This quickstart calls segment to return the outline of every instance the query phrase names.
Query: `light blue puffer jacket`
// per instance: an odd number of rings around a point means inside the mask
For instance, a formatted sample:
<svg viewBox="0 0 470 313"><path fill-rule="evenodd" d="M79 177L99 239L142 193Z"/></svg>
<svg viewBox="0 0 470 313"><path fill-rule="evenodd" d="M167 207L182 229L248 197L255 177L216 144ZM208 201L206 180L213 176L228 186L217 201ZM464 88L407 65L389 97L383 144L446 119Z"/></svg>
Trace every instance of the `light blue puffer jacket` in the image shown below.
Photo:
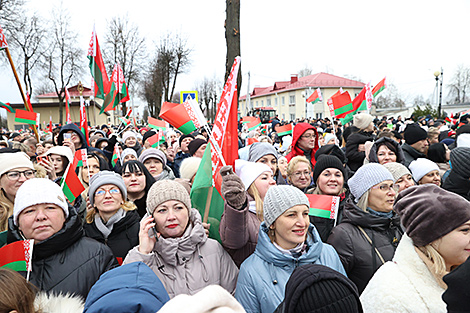
<svg viewBox="0 0 470 313"><path fill-rule="evenodd" d="M268 229L264 221L260 226L258 241L255 252L247 259L242 264L239 273L235 296L248 313L253 312L259 312L272 313L284 299L285 286L290 276L296 267L307 264L321 264L329 267L347 276L338 255L332 246L322 242L318 233L312 223L309 227L309 234L307 240L308 251L297 259L289 255L284 254L273 245L268 236Z"/></svg>

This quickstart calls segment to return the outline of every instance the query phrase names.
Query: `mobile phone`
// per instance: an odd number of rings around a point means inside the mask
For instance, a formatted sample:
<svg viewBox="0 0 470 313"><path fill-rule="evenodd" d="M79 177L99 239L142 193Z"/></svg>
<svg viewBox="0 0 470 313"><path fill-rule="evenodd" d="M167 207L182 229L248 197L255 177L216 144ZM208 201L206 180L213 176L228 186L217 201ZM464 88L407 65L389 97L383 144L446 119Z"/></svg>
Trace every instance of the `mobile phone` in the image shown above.
<svg viewBox="0 0 470 313"><path fill-rule="evenodd" d="M36 159L37 163L41 163L41 162L44 157L45 156L37 156Z"/></svg>
<svg viewBox="0 0 470 313"><path fill-rule="evenodd" d="M62 141L66 142L70 142L71 140L71 134L69 133L65 133L63 134L64 140Z"/></svg>
<svg viewBox="0 0 470 313"><path fill-rule="evenodd" d="M156 240L157 242L158 240L158 233L156 229L156 226L154 226L150 229L149 230L149 237L152 237L150 238L154 237Z"/></svg>

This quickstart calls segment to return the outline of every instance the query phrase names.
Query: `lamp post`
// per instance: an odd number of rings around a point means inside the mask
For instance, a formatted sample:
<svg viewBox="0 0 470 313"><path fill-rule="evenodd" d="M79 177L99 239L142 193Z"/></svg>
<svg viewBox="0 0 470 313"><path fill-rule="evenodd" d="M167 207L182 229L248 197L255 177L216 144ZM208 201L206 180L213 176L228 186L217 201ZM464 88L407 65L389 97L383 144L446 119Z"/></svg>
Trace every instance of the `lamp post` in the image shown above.
<svg viewBox="0 0 470 313"><path fill-rule="evenodd" d="M440 92L438 88L439 93L438 106L438 110L437 115L438 113L438 119L442 118L441 117L441 113L442 97L443 79L443 71L442 66L440 71L433 72L436 80L436 87L439 88L439 81L440 83Z"/></svg>

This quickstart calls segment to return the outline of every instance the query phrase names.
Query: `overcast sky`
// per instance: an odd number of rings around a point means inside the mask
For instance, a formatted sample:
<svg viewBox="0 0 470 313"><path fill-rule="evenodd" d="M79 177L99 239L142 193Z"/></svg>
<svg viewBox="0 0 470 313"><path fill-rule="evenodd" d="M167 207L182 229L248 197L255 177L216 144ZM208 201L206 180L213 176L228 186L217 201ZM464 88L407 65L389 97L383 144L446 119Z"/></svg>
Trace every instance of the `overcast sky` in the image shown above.
<svg viewBox="0 0 470 313"><path fill-rule="evenodd" d="M389 83L395 84L402 95L410 102L417 95L422 95L426 99L433 94L435 88L434 71L444 68L444 85L449 83L458 65L469 66L470 44L468 37L468 19L470 1L383 1L241 0L241 64L244 82L240 94L246 94L247 72L251 72L251 87L272 85L275 81L290 80L290 75L305 67L311 67L314 73L322 71L341 76L349 75L374 85L386 76ZM68 9L72 17L70 23L79 33L79 44L86 53L94 22L99 39L103 42L106 29L106 22L114 16L128 14L131 22L136 23L147 40L147 45L150 49L161 36L169 31L184 33L189 39L189 45L193 48L191 70L178 79L177 90L190 90L204 77L218 76L222 81L225 70L226 47L224 34L225 0L181 0L165 1L83 0L79 2L64 1L63 5ZM21 100L10 69L0 67L0 102L17 102ZM49 19L52 7L59 5L60 1L54 0L29 1L28 7ZM88 69L82 81L88 86L91 79Z"/></svg>

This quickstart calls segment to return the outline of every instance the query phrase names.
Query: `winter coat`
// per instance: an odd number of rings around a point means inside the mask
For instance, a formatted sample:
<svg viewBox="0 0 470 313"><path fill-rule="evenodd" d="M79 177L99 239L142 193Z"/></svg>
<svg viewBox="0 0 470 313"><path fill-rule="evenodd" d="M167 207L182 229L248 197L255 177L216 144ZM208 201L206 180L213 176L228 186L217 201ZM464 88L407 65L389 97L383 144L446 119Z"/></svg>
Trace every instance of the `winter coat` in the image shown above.
<svg viewBox="0 0 470 313"><path fill-rule="evenodd" d="M380 313L417 312L423 313L430 312L447 312L446 305L442 299L442 295L444 290L438 283L435 277L428 268L416 251L411 239L405 234L402 238L399 244L392 262L388 262L379 269L372 278L362 294L360 298L365 313L382 312Z"/></svg>
<svg viewBox="0 0 470 313"><path fill-rule="evenodd" d="M293 157L298 156L303 156L308 157L306 158L310 160L312 171L316 163L316 161L314 157L315 153L319 148L319 144L318 133L315 127L307 123L298 123L294 128L293 133L293 137L291 147L291 151L286 157L289 163ZM311 129L314 131L316 138L314 147L312 151L307 153L297 146L297 143L301 136L304 132Z"/></svg>
<svg viewBox="0 0 470 313"><path fill-rule="evenodd" d="M134 150L137 154L137 156L141 156L140 155L143 150L143 149L139 142L137 140L135 144L133 147L130 147L126 145L124 145L123 150L127 148L130 148Z"/></svg>
<svg viewBox="0 0 470 313"><path fill-rule="evenodd" d="M222 286L228 291L233 293L235 289L238 273L238 269L228 254L219 243L215 240L207 238L204 230L199 212L195 209L191 209L190 214L190 223L182 237L176 238L166 238L160 237L156 243L153 250L150 254L143 254L138 251L138 246L130 251L124 261L124 264L139 261L143 262L149 266L157 275L163 283L171 299L178 294L194 294L208 285L215 284Z"/></svg>
<svg viewBox="0 0 470 313"><path fill-rule="evenodd" d="M411 162L419 158L426 158L426 155L418 151L405 142L402 146L402 149L405 157L405 161L404 165L408 167Z"/></svg>
<svg viewBox="0 0 470 313"><path fill-rule="evenodd" d="M240 210L235 209L226 202L225 201L224 210L219 227L219 231L222 244L234 261L237 266L240 267L244 260L250 256L255 250L258 238L258 233L261 222L255 213L249 211L250 202L255 202L253 201L249 201L251 197L247 196L248 205Z"/></svg>
<svg viewBox="0 0 470 313"><path fill-rule="evenodd" d="M162 306L169 300L169 296L160 280L158 278L148 266L141 262L134 262L109 271L103 275L90 291L86 301L84 313L130 312L139 313L153 313L159 311Z"/></svg>
<svg viewBox="0 0 470 313"><path fill-rule="evenodd" d="M192 156L188 153L185 153L181 151L180 151L176 153L174 160L171 167L175 174L176 178L180 178L180 167L183 160Z"/></svg>
<svg viewBox="0 0 470 313"><path fill-rule="evenodd" d="M85 235L98 241L110 247L115 257L122 262L129 250L138 245L139 243L140 217L136 210L131 211L127 211L125 216L120 220L114 224L112 231L106 239L102 233L97 227L95 221L91 223L87 223L84 225Z"/></svg>
<svg viewBox="0 0 470 313"><path fill-rule="evenodd" d="M29 281L39 289L48 293L67 293L79 295L85 298L93 285L99 278L101 274L118 265L110 248L90 238L84 236L82 224L75 211L72 208L69 212L69 217L66 221L64 227L56 233L47 239L34 245L32 265L32 270ZM9 222L8 239L8 243L24 239L21 232L13 222L13 217L10 217Z"/></svg>
<svg viewBox="0 0 470 313"><path fill-rule="evenodd" d="M380 217L364 211L357 207L349 197L346 203L343 212L343 219L341 223L333 229L327 242L335 248L339 255L348 276L357 285L359 293L361 293L375 272L383 264L376 252L375 248L379 251L385 262L391 260L403 233L400 224L399 217L395 214L390 218ZM359 228L359 225L365 231L373 243L371 245Z"/></svg>
<svg viewBox="0 0 470 313"><path fill-rule="evenodd" d="M84 308L84 301L81 297L65 294L48 294L44 292L38 292L35 298L34 305L36 312L53 313L82 313Z"/></svg>
<svg viewBox="0 0 470 313"><path fill-rule="evenodd" d="M133 201L137 208L136 210L138 214L141 218L145 216L147 214L146 203L148 192L146 192L142 198L134 200Z"/></svg>
<svg viewBox="0 0 470 313"><path fill-rule="evenodd" d="M63 145L64 133L71 131L75 132L77 134L81 141L82 145L79 149L87 149L88 152L102 152L101 150L93 147L88 146L86 139L83 133L82 133L77 125L73 123L72 123L62 126L62 127L57 138L58 144L59 146Z"/></svg>
<svg viewBox="0 0 470 313"><path fill-rule="evenodd" d="M345 275L345 272L337 253L331 246L322 242L314 226L310 224L306 242L307 246L306 253L297 258L283 253L271 243L265 221L260 226L258 241L255 252L242 264L239 275L235 297L240 302L247 312L257 312L272 313L284 299L285 286L294 269L305 264L319 264L327 266Z"/></svg>
<svg viewBox="0 0 470 313"><path fill-rule="evenodd" d="M458 174L453 170L451 170L449 174L445 180L442 186L443 189L453 192L461 196L470 201L470 180L465 178Z"/></svg>
<svg viewBox="0 0 470 313"><path fill-rule="evenodd" d="M369 154L369 162L372 163L379 163L377 155L377 147L383 143L384 142L388 142L393 145L396 151L397 151L396 158L396 162L402 164L406 163L405 162L405 157L401 146L399 143L392 139L387 137L382 137L375 141L373 145L371 147Z"/></svg>
<svg viewBox="0 0 470 313"><path fill-rule="evenodd" d="M359 167L363 165L365 157L365 151L358 152L358 146L368 141L374 141L374 137L372 132L366 132L361 130L361 131L352 134L347 138L346 145L346 152L345 154L348 160L347 163L351 170L355 172Z"/></svg>

